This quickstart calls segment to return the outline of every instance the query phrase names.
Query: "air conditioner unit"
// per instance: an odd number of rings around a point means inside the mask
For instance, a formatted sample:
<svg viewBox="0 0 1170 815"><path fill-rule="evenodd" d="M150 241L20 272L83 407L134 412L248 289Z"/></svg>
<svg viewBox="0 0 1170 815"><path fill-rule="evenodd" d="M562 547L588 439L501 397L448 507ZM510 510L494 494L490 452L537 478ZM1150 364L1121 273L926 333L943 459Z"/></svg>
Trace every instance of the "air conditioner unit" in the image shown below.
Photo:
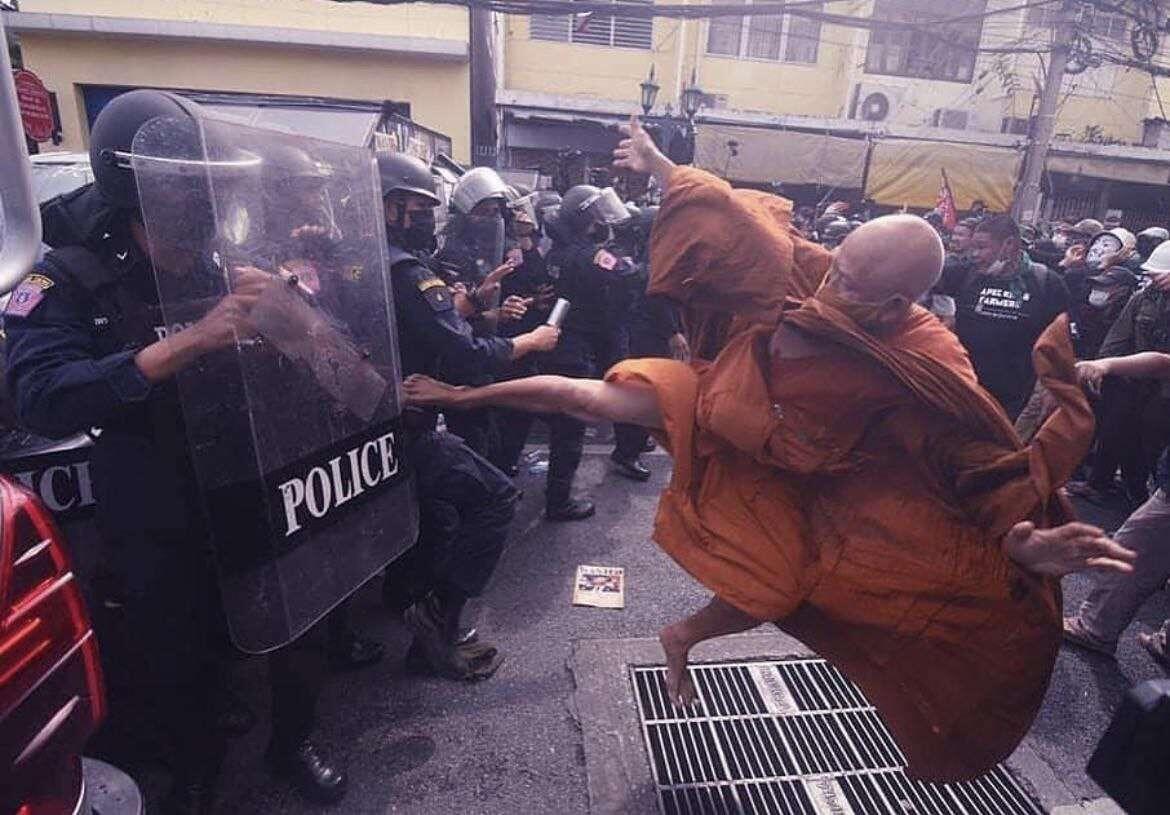
<svg viewBox="0 0 1170 815"><path fill-rule="evenodd" d="M859 82L855 87L850 106L849 118L873 122L889 121L895 117L900 106L905 92L904 88L898 88Z"/></svg>
<svg viewBox="0 0 1170 815"><path fill-rule="evenodd" d="M933 111L932 120L933 127L960 130L964 130L968 128L970 118L969 111L957 109L945 108L938 108Z"/></svg>

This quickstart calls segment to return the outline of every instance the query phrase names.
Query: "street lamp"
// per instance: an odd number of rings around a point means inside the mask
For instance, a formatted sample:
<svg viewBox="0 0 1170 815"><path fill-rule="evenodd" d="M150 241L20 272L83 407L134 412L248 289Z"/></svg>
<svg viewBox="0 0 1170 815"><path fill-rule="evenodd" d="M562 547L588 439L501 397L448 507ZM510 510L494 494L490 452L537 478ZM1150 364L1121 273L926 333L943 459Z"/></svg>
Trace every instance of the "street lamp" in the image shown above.
<svg viewBox="0 0 1170 815"><path fill-rule="evenodd" d="M652 63L647 79L640 83L641 93L641 105L645 115L649 115L654 106L660 87L655 81L655 69Z"/></svg>
<svg viewBox="0 0 1170 815"><path fill-rule="evenodd" d="M688 121L692 121L702 105L704 93L697 85L695 68L693 68L690 82L682 92L680 102L684 113Z"/></svg>

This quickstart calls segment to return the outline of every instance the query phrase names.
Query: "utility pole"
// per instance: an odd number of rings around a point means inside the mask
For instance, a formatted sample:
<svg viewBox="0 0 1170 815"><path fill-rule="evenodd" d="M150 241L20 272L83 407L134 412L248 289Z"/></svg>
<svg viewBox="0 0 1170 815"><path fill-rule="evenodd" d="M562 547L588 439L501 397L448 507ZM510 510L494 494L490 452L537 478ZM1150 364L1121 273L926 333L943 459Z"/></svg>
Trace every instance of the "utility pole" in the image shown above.
<svg viewBox="0 0 1170 815"><path fill-rule="evenodd" d="M495 98L496 85L493 16L489 8L472 4L468 6L469 22L469 101L471 148L471 162L473 166L497 167L497 132Z"/></svg>
<svg viewBox="0 0 1170 815"><path fill-rule="evenodd" d="M1042 180L1048 152L1055 133L1056 120L1064 74L1068 65L1074 31L1073 11L1074 3L1069 0L1064 0L1059 12L1059 17L1053 29L1053 45L1030 142L1025 157L1020 186L1012 213L1020 222L1034 225L1040 218L1040 207L1042 195Z"/></svg>

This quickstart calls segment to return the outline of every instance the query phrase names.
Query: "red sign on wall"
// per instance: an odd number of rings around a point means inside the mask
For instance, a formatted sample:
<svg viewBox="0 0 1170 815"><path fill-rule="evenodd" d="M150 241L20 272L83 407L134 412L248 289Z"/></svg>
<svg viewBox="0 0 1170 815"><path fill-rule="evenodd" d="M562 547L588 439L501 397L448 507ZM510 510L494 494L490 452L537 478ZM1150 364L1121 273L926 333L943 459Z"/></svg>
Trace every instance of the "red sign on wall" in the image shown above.
<svg viewBox="0 0 1170 815"><path fill-rule="evenodd" d="M32 72L25 70L14 70L13 77L25 135L31 140L39 143L51 140L55 129L52 101L49 93L39 78Z"/></svg>

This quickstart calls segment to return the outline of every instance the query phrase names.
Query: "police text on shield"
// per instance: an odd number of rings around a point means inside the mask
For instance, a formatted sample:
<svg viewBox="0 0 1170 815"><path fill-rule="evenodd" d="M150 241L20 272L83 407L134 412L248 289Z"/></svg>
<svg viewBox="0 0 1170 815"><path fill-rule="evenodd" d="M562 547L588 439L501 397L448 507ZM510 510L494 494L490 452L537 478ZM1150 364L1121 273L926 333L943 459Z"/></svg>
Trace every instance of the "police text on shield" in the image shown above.
<svg viewBox="0 0 1170 815"><path fill-rule="evenodd" d="M314 466L302 477L293 477L278 486L282 498L286 525L286 537L298 532L307 520L304 513L316 519L322 519L331 512L366 491L392 478L399 471L399 462L394 451L394 433L390 432L354 447L320 466Z"/></svg>

